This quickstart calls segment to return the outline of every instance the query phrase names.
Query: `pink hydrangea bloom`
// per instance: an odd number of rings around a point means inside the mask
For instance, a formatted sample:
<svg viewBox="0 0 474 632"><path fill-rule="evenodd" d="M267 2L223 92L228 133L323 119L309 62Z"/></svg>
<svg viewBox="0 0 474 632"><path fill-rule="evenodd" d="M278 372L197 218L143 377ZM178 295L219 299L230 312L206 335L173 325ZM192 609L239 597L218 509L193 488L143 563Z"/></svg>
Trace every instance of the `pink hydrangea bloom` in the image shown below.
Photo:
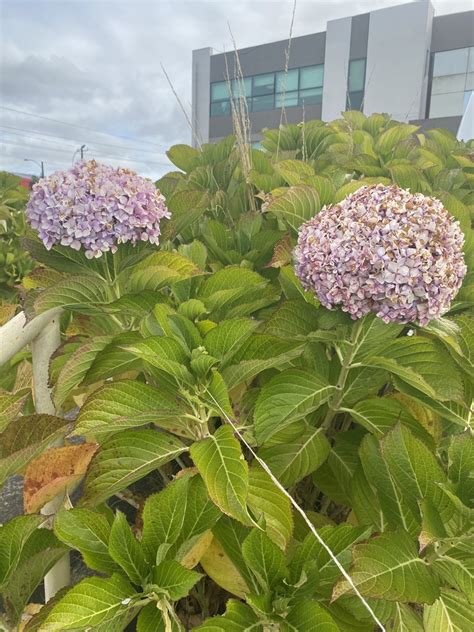
<svg viewBox="0 0 474 632"><path fill-rule="evenodd" d="M338 204L325 208L300 228L298 242L295 252L296 272L306 290L314 291L323 305L330 309L340 307L356 320L372 311L386 322L419 322L422 326L445 313L460 287L467 271L462 252L464 237L459 225L437 199L418 193L413 194L394 185L380 185L364 186Z"/></svg>
<svg viewBox="0 0 474 632"><path fill-rule="evenodd" d="M161 219L170 217L164 198L152 182L125 168L116 168L93 161L77 162L71 170L56 172L34 184L26 211L30 225L36 229L47 250L58 244L79 250L83 247L88 258L100 257L106 251L116 252L119 243L146 241L157 245L159 241Z"/></svg>

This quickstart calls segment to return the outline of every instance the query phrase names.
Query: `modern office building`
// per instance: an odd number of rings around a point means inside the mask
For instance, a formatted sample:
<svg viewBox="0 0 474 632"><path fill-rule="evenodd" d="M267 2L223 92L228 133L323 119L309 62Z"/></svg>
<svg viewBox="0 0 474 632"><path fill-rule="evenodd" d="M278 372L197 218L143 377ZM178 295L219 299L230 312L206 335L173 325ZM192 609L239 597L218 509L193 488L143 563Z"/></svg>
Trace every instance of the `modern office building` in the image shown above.
<svg viewBox="0 0 474 632"><path fill-rule="evenodd" d="M238 50L238 55L243 81L236 81L235 52L213 54L211 47L193 51L192 100L195 144L197 136L204 142L215 141L232 133L231 98L244 94L247 101L253 141L258 141L262 128L279 127L281 116L281 106L285 105L286 120L291 123L318 118L328 121L338 117L345 109L359 109L368 115L377 112L387 112L397 120L415 122L424 128L443 127L456 132L474 86L474 11L436 16L429 0L422 0L327 22L327 31L293 38L291 44L287 76L284 71L289 40L270 43Z"/></svg>

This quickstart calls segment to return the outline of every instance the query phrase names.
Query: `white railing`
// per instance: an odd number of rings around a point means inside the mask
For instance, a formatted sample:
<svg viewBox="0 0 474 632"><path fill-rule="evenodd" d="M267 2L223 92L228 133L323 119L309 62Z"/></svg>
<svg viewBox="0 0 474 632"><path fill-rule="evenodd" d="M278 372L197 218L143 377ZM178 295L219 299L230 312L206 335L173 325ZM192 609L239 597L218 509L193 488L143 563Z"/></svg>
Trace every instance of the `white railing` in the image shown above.
<svg viewBox="0 0 474 632"><path fill-rule="evenodd" d="M60 344L60 329L59 322L62 309L56 308L39 315L27 323L24 311L17 315L0 328L0 367L8 362L20 351L26 346L30 344L33 371L32 390L36 414L44 414L55 415L56 411L51 395L51 390L49 384L49 366L51 357ZM44 579L45 601L47 601L63 587L70 583L70 565L68 552L46 575ZM41 513L46 516L54 515L62 504L64 497L62 493L43 506ZM61 445L63 440L59 440L55 445Z"/></svg>

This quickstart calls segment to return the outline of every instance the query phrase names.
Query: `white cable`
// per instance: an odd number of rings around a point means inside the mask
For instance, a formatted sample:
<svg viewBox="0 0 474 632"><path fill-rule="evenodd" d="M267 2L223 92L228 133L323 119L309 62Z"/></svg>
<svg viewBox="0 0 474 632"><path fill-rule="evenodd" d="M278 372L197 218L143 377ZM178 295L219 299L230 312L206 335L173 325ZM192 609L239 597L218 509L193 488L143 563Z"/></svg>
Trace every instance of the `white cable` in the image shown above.
<svg viewBox="0 0 474 632"><path fill-rule="evenodd" d="M312 523L303 510L279 481L272 472L269 467L255 452L245 439L240 431L206 387L206 392L217 406L226 420L230 425L253 456L266 472L274 483L284 494L290 501L294 508L298 511L313 534L329 555L362 603L382 632L386 632L385 628L371 607L354 584L353 580L344 568L330 548L321 537Z"/></svg>

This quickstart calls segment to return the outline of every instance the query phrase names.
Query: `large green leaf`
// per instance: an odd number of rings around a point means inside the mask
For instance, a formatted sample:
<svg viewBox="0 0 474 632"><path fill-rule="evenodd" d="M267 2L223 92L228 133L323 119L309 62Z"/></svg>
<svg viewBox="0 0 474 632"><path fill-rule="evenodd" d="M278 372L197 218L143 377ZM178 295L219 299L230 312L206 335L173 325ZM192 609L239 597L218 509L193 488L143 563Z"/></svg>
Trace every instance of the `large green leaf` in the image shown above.
<svg viewBox="0 0 474 632"><path fill-rule="evenodd" d="M313 373L296 369L287 369L270 380L262 389L255 408L254 418L255 422L255 431L257 439L260 444L266 441L279 430L317 409L326 402L335 390L334 386L329 385L325 379Z"/></svg>
<svg viewBox="0 0 474 632"><path fill-rule="evenodd" d="M414 133L418 128L418 126L401 123L391 127L381 134L376 141L375 148L380 154L386 155L390 153L400 141L404 140Z"/></svg>
<svg viewBox="0 0 474 632"><path fill-rule="evenodd" d="M109 574L120 570L120 568L110 555L108 551L110 532L110 525L104 515L97 511L79 508L75 508L67 511L63 509L56 514L54 521L54 531L58 538L72 548L79 550L87 564L91 569Z"/></svg>
<svg viewBox="0 0 474 632"><path fill-rule="evenodd" d="M242 602L231 599L227 601L225 614L207 619L203 624L196 628L196 632L263 632L263 625L259 623L259 619L255 612L249 606Z"/></svg>
<svg viewBox="0 0 474 632"><path fill-rule="evenodd" d="M243 543L242 548L242 553L245 561L261 588L266 592L279 585L284 579L287 574L284 554L279 547L268 538L268 536L258 529L252 529L250 533Z"/></svg>
<svg viewBox="0 0 474 632"><path fill-rule="evenodd" d="M410 606L397 602L395 605L395 614L393 620L388 628L390 632L423 632L423 628L422 621Z"/></svg>
<svg viewBox="0 0 474 632"><path fill-rule="evenodd" d="M305 339L308 334L317 329L318 320L317 317L317 311L314 306L309 304L305 301L297 300L286 301L279 307L265 324L265 333L287 339Z"/></svg>
<svg viewBox="0 0 474 632"><path fill-rule="evenodd" d="M177 398L173 397L163 390L137 381L127 380L107 384L93 393L80 410L73 434L77 436L90 435L97 437L112 434L131 427L153 423L178 435L185 437L191 436L184 418L186 411L184 406L179 404Z"/></svg>
<svg viewBox="0 0 474 632"><path fill-rule="evenodd" d="M285 620L286 625L293 626L289 629L295 632L339 632L339 629L331 615L317 602L308 600L304 600L291 608Z"/></svg>
<svg viewBox="0 0 474 632"><path fill-rule="evenodd" d="M319 196L315 188L304 185L300 185L291 187L281 195L277 196L268 206L267 211L286 221L290 227L297 231L300 225L315 216L321 207Z"/></svg>
<svg viewBox="0 0 474 632"><path fill-rule="evenodd" d="M129 608L128 602L136 594L131 585L121 575L115 574L111 577L104 579L96 577L90 577L83 580L69 590L63 598L54 606L41 629L48 632L83 629L91 628L96 630L98 625L111 622Z"/></svg>
<svg viewBox="0 0 474 632"><path fill-rule="evenodd" d="M259 321L248 318L236 318L222 321L215 327L208 332L204 340L204 344L211 355L221 360L221 369L230 362L234 356L259 325Z"/></svg>
<svg viewBox="0 0 474 632"><path fill-rule="evenodd" d="M143 360L151 366L165 373L180 382L187 384L192 383L193 379L192 375L187 367L189 359L188 354L185 349L175 338L164 336L155 336L127 346L127 350Z"/></svg>
<svg viewBox="0 0 474 632"><path fill-rule="evenodd" d="M176 601L186 596L192 588L203 575L194 571L185 568L177 562L173 560L164 560L153 569L153 575L152 580L154 585L158 587L169 599Z"/></svg>
<svg viewBox="0 0 474 632"><path fill-rule="evenodd" d="M254 524L248 513L246 504L248 492L248 468L238 441L234 436L232 428L227 425L223 425L214 434L199 442L192 445L190 451L193 459L205 483L211 498L223 512L246 524Z"/></svg>
<svg viewBox="0 0 474 632"><path fill-rule="evenodd" d="M474 614L472 606L461 593L447 589L442 589L440 597L431 605L425 606L423 616L424 630L431 632L471 632L474 627Z"/></svg>
<svg viewBox="0 0 474 632"><path fill-rule="evenodd" d="M153 430L139 430L137 431L125 431L106 441L95 455L90 465L84 484L84 494L80 502L84 505L95 505L105 500L118 491L122 490L132 483L189 449L176 438Z"/></svg>
<svg viewBox="0 0 474 632"><path fill-rule="evenodd" d="M290 501L275 484L271 478L258 463L253 463L249 469L249 480L248 505L258 521L262 517L264 518L267 535L277 544L284 550L291 536L293 528L293 521Z"/></svg>
<svg viewBox="0 0 474 632"><path fill-rule="evenodd" d="M474 536L469 537L464 540L454 541L452 546L446 550L439 553L436 557L432 565L433 568L446 583L464 593L470 603L474 603Z"/></svg>
<svg viewBox="0 0 474 632"><path fill-rule="evenodd" d="M178 144L172 146L166 153L170 161L180 169L185 172L189 173L201 163L201 152L197 149L185 144Z"/></svg>
<svg viewBox="0 0 474 632"><path fill-rule="evenodd" d="M44 519L43 517L35 515L21 516L13 519L4 525L0 527L0 587L4 586L15 569L22 553L33 532L40 526Z"/></svg>
<svg viewBox="0 0 474 632"><path fill-rule="evenodd" d="M155 291L173 283L187 279L198 274L203 274L192 261L182 255L175 252L170 252L163 251L154 253L134 266L133 270L131 274L127 271L127 283L126 287L128 292L132 292Z"/></svg>
<svg viewBox="0 0 474 632"><path fill-rule="evenodd" d="M367 543L356 545L353 549L353 563L350 570L350 575L353 583L363 596L400 602L433 603L439 595L439 584L437 579L430 571L425 561L418 556L417 549L415 542L405 531L385 533L374 538ZM344 578L335 585L333 592L333 600L352 592L351 584Z"/></svg>
<svg viewBox="0 0 474 632"><path fill-rule="evenodd" d="M20 414L23 409L26 400L29 394L29 391L22 390L15 393L0 393L0 433L6 428L8 424Z"/></svg>
<svg viewBox="0 0 474 632"><path fill-rule="evenodd" d="M97 311L94 306L112 301L109 288L106 282L102 279L90 276L72 276L60 281L53 286L43 291L36 299L34 303L35 312L40 313L56 307L65 307L86 313Z"/></svg>
<svg viewBox="0 0 474 632"><path fill-rule="evenodd" d="M136 539L132 533L127 521L126 516L121 512L117 510L110 532L108 547L109 553L112 558L125 572L131 581L137 585L144 585L149 569L141 545Z"/></svg>
<svg viewBox="0 0 474 632"><path fill-rule="evenodd" d="M269 444L264 444L259 451L259 455L267 464L272 472L285 487L289 487L299 481L319 467L326 459L330 450L330 445L322 429L305 426L300 434L290 441L275 442L273 441Z"/></svg>

